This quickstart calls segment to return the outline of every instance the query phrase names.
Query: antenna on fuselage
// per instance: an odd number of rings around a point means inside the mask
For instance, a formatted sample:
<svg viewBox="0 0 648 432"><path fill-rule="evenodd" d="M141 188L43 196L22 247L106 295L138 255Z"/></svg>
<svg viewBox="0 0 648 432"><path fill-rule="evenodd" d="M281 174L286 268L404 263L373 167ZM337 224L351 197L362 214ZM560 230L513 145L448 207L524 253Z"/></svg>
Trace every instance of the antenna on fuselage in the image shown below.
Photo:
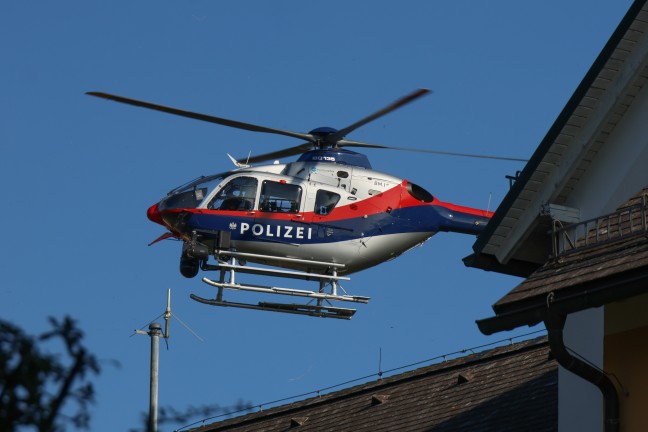
<svg viewBox="0 0 648 432"><path fill-rule="evenodd" d="M227 155L236 167L241 168L248 168L249 166L246 162L246 164L241 163L228 153L227 154ZM249 156L248 157L249 159Z"/></svg>

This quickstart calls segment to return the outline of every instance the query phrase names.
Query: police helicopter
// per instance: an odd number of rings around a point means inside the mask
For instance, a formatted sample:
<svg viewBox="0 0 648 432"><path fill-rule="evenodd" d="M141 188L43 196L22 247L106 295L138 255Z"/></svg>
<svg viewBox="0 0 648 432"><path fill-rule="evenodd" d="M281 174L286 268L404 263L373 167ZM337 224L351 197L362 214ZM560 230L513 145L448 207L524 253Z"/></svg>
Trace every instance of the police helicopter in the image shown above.
<svg viewBox="0 0 648 432"><path fill-rule="evenodd" d="M147 210L148 218L168 230L157 241L169 238L181 240L180 273L190 279L201 271L217 271L219 276L213 280L204 276L203 281L217 289L215 298L207 299L191 294L191 299L211 305L284 312L322 317L351 319L356 309L332 306L331 301L368 303L368 297L347 294L339 282L349 279L348 275L390 260L423 243L439 231L478 235L493 215L488 211L444 202L420 186L408 180L373 170L366 155L346 149L350 147L410 150L430 153L522 161L514 158L398 148L349 140L345 137L358 128L385 115L430 92L421 88L382 109L342 129L321 127L305 133L276 129L178 109L101 92L87 92L92 96L249 131L282 135L303 140L303 144L260 155L237 159L229 156L236 168L216 175L204 176L174 189ZM263 302L253 304L224 301L223 290L238 290L309 298L306 304ZM316 281L318 289L310 290L240 283L239 274L249 274ZM278 159L300 154L295 162L279 163ZM254 165L273 160L272 164Z"/></svg>

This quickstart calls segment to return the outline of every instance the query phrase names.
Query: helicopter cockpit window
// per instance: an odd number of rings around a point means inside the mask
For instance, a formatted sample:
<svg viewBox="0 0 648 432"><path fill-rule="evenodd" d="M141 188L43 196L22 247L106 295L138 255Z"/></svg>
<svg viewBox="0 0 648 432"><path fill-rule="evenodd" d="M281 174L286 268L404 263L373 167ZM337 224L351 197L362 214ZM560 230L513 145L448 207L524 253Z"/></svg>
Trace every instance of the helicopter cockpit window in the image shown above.
<svg viewBox="0 0 648 432"><path fill-rule="evenodd" d="M336 193L324 190L318 190L316 196L315 206L314 213L320 215L328 215L336 206L340 199L340 195Z"/></svg>
<svg viewBox="0 0 648 432"><path fill-rule="evenodd" d="M281 182L269 181L262 182L261 198L260 196L259 210L266 212L272 212L295 213L299 211L302 192L302 188L298 186Z"/></svg>
<svg viewBox="0 0 648 432"><path fill-rule="evenodd" d="M199 207L201 202L213 191L215 187L221 183L224 177L223 173L211 176L203 176L187 184L170 191L164 199L159 203L159 210L178 208L195 208Z"/></svg>
<svg viewBox="0 0 648 432"><path fill-rule="evenodd" d="M236 177L224 186L216 195L209 204L208 208L214 210L245 211L253 209L257 191L257 179L250 177Z"/></svg>

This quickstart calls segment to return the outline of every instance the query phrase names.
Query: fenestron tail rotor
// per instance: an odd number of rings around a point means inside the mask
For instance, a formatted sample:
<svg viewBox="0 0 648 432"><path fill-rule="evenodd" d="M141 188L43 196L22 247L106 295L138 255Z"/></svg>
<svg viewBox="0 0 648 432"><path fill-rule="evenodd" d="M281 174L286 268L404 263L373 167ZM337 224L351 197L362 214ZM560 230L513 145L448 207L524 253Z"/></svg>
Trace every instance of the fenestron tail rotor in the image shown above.
<svg viewBox="0 0 648 432"><path fill-rule="evenodd" d="M344 128L338 130L330 127L320 127L306 133L284 130L198 113L102 92L87 92L88 95L149 109L248 131L281 135L299 139L307 142L298 145L259 155L243 158L250 164L283 158L300 154L315 148L319 149L349 147L370 148L398 150L453 156L514 161L526 161L525 159L487 155L440 151L424 149L395 147L349 140L345 139L346 135L365 125L430 93L430 89L417 89L380 110Z"/></svg>

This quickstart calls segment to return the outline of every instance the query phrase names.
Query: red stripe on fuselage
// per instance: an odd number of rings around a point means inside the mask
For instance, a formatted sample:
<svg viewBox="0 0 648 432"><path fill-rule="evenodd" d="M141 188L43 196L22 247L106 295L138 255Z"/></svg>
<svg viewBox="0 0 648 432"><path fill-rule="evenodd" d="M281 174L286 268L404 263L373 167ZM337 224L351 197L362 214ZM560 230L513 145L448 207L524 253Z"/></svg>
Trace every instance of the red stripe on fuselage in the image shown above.
<svg viewBox="0 0 648 432"><path fill-rule="evenodd" d="M173 209L166 210L171 213L182 212L188 212L196 214L216 214L221 216L262 218L291 221L299 221L304 220L316 222L321 221L332 221L350 219L372 215L398 209L419 206L440 206L452 211L488 218L492 217L493 213L488 211L475 208L457 205L433 198L433 202L425 203L412 196L407 190L408 181L404 180L401 184L374 196L340 205L334 209L327 215L319 215L311 211L292 213L264 212L257 210L248 211L214 210L199 208ZM160 224L165 225L160 216L156 204L147 211L149 219Z"/></svg>

